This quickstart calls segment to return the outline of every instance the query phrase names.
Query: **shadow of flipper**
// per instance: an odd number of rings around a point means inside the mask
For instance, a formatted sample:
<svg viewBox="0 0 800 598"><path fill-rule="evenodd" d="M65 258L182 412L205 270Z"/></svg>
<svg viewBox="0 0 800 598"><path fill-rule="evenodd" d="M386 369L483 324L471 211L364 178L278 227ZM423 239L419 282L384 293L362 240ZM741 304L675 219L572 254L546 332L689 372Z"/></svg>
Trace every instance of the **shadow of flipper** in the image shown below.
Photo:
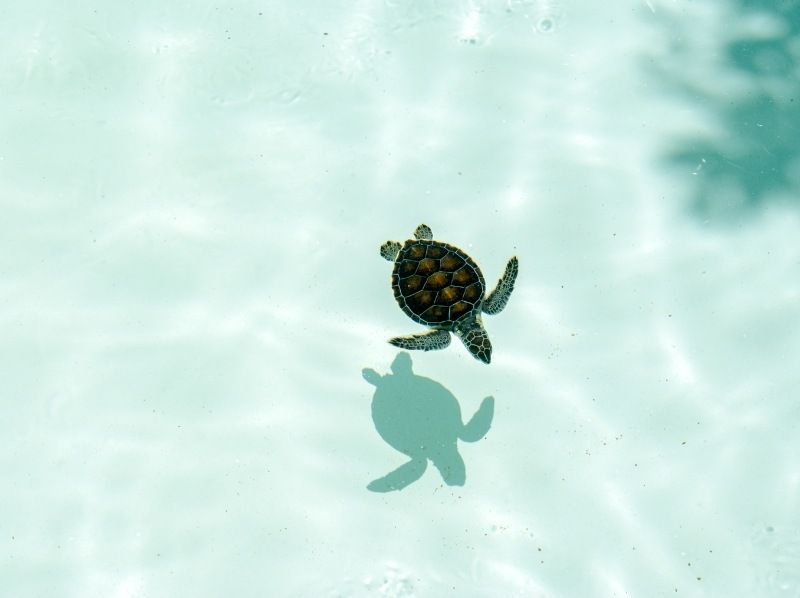
<svg viewBox="0 0 800 598"><path fill-rule="evenodd" d="M484 437L489 430L493 419L494 409L494 398L490 396L485 398L482 402L478 410L464 427L460 435L461 440L468 442L475 442Z"/></svg>
<svg viewBox="0 0 800 598"><path fill-rule="evenodd" d="M451 486L463 486L466 479L466 474L464 461L454 445L451 450L433 459L433 464L439 471L445 483Z"/></svg>
<svg viewBox="0 0 800 598"><path fill-rule="evenodd" d="M367 486L368 490L381 493L400 490L419 479L424 473L427 467L427 459L415 459L403 465L386 475L373 481Z"/></svg>

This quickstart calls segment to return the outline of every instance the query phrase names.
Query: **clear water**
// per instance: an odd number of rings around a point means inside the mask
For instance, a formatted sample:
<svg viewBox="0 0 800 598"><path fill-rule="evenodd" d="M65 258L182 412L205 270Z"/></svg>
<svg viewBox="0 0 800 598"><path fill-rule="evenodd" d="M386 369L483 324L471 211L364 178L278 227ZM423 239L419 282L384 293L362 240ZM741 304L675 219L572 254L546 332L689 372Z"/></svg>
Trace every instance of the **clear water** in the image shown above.
<svg viewBox="0 0 800 598"><path fill-rule="evenodd" d="M12 597L521 597L800 596L800 374L800 4L791 0L593 2L588 0L69 3L5 2L0 27L0 388L3 467L0 497L0 595ZM414 372L458 404L466 422L488 395L495 398L490 430L477 442L457 442L467 481L449 486L434 465L400 491L372 492L366 486L410 460L383 440L389 429L411 439L427 417L446 441L444 405L375 424L365 368L384 376L399 353L386 339L423 330L396 307L379 245L388 239L405 240L420 222L473 255L493 285L511 254L520 257L520 275L507 309L485 321L495 349L491 366L475 361L457 341L444 351L410 354Z"/></svg>

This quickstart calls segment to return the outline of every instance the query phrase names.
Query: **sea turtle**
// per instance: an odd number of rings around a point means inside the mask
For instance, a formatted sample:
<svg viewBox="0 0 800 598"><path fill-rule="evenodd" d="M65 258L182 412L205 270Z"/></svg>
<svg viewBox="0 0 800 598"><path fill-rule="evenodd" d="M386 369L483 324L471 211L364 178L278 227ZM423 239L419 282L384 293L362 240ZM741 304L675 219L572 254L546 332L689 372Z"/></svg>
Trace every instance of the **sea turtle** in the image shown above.
<svg viewBox="0 0 800 598"><path fill-rule="evenodd" d="M380 247L380 255L393 263L392 286L395 298L403 311L415 321L433 329L429 332L390 339L390 343L400 348L423 351L442 349L449 346L452 331L476 358L488 364L491 359L492 347L482 322L481 314L497 314L505 307L513 289L518 270L518 260L513 256L508 262L503 275L492 292L485 296L486 286L484 278L477 264L462 250L452 245L433 240L432 231L426 224L420 224L415 231L413 239L408 240L402 245L396 241L388 241Z"/></svg>
<svg viewBox="0 0 800 598"><path fill-rule="evenodd" d="M382 376L372 369L364 369L362 373L365 380L376 387L372 403L372 417L377 431L389 445L410 457L411 461L369 484L368 489L377 492L400 490L421 477L426 469L428 458L435 465L448 485L463 485L466 479L465 466L457 448L457 440L476 442L485 436L491 426L494 410L494 397L484 398L477 412L465 426L462 421L459 403L449 390L434 380L413 374L411 356L406 352L399 352L391 366L392 373Z"/></svg>

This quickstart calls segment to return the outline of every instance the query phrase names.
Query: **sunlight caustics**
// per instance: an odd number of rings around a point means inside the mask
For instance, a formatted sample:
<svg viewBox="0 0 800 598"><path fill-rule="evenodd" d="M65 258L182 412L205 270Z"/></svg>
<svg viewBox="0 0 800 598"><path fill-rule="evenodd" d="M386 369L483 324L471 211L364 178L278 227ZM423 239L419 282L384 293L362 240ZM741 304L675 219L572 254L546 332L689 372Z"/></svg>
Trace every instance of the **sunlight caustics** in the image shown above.
<svg viewBox="0 0 800 598"><path fill-rule="evenodd" d="M3 593L18 598L167 597L494 598L798 596L800 548L796 503L800 490L796 356L800 354L800 252L798 107L800 10L796 3L759 1L598 3L587 0L448 0L281 3L98 3L10 0L0 21L0 385L3 479L0 495L0 577ZM491 363L478 362L459 341L442 351L424 340L401 351L387 340L431 331L398 309L383 243L407 241L421 222L475 258L490 292L514 254L519 272L501 316L482 318L492 342ZM440 285L446 267L409 284Z"/></svg>

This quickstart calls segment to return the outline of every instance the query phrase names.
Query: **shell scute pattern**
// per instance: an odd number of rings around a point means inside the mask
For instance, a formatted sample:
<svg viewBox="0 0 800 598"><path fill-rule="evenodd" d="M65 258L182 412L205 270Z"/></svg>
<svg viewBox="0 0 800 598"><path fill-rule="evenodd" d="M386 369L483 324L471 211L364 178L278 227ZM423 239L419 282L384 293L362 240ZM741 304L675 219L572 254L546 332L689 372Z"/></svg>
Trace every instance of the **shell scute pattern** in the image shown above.
<svg viewBox="0 0 800 598"><path fill-rule="evenodd" d="M444 248L434 245L429 245L426 250L426 257L434 259L439 259L443 257L448 252Z"/></svg>
<svg viewBox="0 0 800 598"><path fill-rule="evenodd" d="M448 272L453 272L465 264L464 260L459 256L453 253L449 253L440 260L440 266L442 270Z"/></svg>
<svg viewBox="0 0 800 598"><path fill-rule="evenodd" d="M441 290L439 296L439 300L444 304L449 305L457 301L462 297L463 293L463 289L460 287L449 286Z"/></svg>
<svg viewBox="0 0 800 598"><path fill-rule="evenodd" d="M408 297L421 290L426 280L423 276L415 275L405 278L401 278L399 284L404 296Z"/></svg>
<svg viewBox="0 0 800 598"><path fill-rule="evenodd" d="M399 268L397 273L401 276L407 276L415 274L417 269L418 262L411 260L409 260L402 263Z"/></svg>
<svg viewBox="0 0 800 598"><path fill-rule="evenodd" d="M465 286L470 284L479 280L474 269L468 264L466 264L453 274L453 282L460 286Z"/></svg>
<svg viewBox="0 0 800 598"><path fill-rule="evenodd" d="M425 288L431 290L440 291L449 285L451 276L447 273L438 270L429 275L425 283Z"/></svg>
<svg viewBox="0 0 800 598"><path fill-rule="evenodd" d="M440 322L449 319L449 308L437 304L431 306L423 312L421 316L423 320L434 322Z"/></svg>
<svg viewBox="0 0 800 598"><path fill-rule="evenodd" d="M451 318L455 320L474 309L474 305L463 301L459 301L450 308Z"/></svg>
<svg viewBox="0 0 800 598"><path fill-rule="evenodd" d="M435 293L428 291L421 291L412 295L406 299L406 307L410 309L415 313L419 313L420 314L427 310L427 308L433 304L435 300Z"/></svg>
<svg viewBox="0 0 800 598"><path fill-rule="evenodd" d="M392 287L399 305L414 321L431 326L449 328L454 322L475 310L483 298L485 287L484 279L476 263L459 249L448 244L431 240L408 240L401 249L397 258L392 278Z"/></svg>
<svg viewBox="0 0 800 598"><path fill-rule="evenodd" d="M465 301L473 302L473 303L479 299L483 292L483 288L480 282L475 282L469 286L464 290L463 297Z"/></svg>
<svg viewBox="0 0 800 598"><path fill-rule="evenodd" d="M418 261L424 257L426 248L425 245L429 242L423 241L414 241L408 240L402 251L405 255L405 258Z"/></svg>
<svg viewBox="0 0 800 598"><path fill-rule="evenodd" d="M417 273L418 274L426 277L439 270L439 260L435 260L431 258L425 258L418 262Z"/></svg>

